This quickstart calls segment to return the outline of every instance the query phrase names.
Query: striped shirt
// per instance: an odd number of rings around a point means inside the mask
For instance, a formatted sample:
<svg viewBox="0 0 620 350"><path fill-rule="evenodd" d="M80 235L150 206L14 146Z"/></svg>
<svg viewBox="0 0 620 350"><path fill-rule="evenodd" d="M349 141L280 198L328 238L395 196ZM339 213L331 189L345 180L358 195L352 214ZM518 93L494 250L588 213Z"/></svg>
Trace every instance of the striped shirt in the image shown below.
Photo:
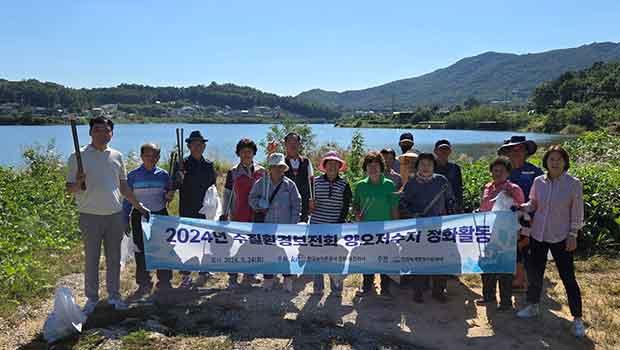
<svg viewBox="0 0 620 350"><path fill-rule="evenodd" d="M310 219L310 224L331 223L344 223L348 214L352 196L352 192L348 183L339 176L332 182L324 175L315 177L314 182L315 202L315 206Z"/></svg>
<svg viewBox="0 0 620 350"><path fill-rule="evenodd" d="M127 174L127 182L129 187L135 195L137 200L143 203L144 206L153 212L161 211L166 208L166 202L165 195L172 187L172 183L168 173L162 168L156 167L149 171L142 165ZM132 206L126 198L123 202L124 219L128 220Z"/></svg>

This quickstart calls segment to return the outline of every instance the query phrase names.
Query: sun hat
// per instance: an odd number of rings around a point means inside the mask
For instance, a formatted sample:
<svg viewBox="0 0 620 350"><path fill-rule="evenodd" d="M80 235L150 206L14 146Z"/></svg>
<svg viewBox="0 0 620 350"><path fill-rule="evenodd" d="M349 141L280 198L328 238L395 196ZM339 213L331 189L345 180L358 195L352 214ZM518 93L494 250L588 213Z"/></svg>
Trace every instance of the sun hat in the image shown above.
<svg viewBox="0 0 620 350"><path fill-rule="evenodd" d="M285 161L285 157L284 154L280 153L273 153L268 156L268 158L267 162L269 167L277 166L281 166L286 167L284 171L288 171L289 168Z"/></svg>
<svg viewBox="0 0 620 350"><path fill-rule="evenodd" d="M323 171L321 172L326 172L325 167L325 162L332 160L340 163L340 166L339 171L342 172L346 170L347 169L347 165L346 161L342 159L336 151L328 151L323 157L320 162L319 166L319 170Z"/></svg>
<svg viewBox="0 0 620 350"><path fill-rule="evenodd" d="M509 148L519 145L524 144L526 147L528 155L531 155L537 152L537 144L531 140L527 140L525 136L521 136L515 135L516 136L511 136L511 138L504 141L503 145L499 147L498 152L497 150L498 155L504 155Z"/></svg>
<svg viewBox="0 0 620 350"><path fill-rule="evenodd" d="M208 141L208 140L204 138L199 130L196 130L192 131L189 137L185 139L185 142L189 144L190 143L193 141L200 141L204 143Z"/></svg>

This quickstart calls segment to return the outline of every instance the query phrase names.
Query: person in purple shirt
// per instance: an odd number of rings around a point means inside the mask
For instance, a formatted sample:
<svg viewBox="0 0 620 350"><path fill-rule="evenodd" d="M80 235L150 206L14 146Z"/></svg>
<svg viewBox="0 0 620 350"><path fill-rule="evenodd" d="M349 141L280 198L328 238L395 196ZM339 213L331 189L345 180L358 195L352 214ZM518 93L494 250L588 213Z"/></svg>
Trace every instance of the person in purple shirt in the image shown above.
<svg viewBox="0 0 620 350"><path fill-rule="evenodd" d="M133 191L137 199L154 214L163 215L168 215L166 205L172 200L174 193L170 176L165 170L157 167L160 156L160 149L158 145L151 143L141 145L140 154L142 165L128 173L127 178L128 185ZM146 269L145 261L143 235L141 224L141 214L136 210L132 210L132 205L124 199L123 204L123 216L128 226L130 224L134 244L138 251L135 252L136 268L136 281L138 288L133 297L145 295L151 292L153 286L150 274ZM157 286L158 290L171 288L172 271L166 270L157 270L156 274L158 281Z"/></svg>
<svg viewBox="0 0 620 350"><path fill-rule="evenodd" d="M539 167L527 162L527 158L537 152L537 144L533 141L527 140L525 136L513 136L509 139L505 140L503 145L498 150L498 155L502 156L506 156L510 159L512 167L508 180L516 184L522 189L525 196L525 201L529 201L529 193L535 178L544 174ZM517 249L517 263L515 276L513 280L513 290L519 290L523 291L527 289L526 268L527 270L527 258L529 250L528 245L520 244L521 249Z"/></svg>

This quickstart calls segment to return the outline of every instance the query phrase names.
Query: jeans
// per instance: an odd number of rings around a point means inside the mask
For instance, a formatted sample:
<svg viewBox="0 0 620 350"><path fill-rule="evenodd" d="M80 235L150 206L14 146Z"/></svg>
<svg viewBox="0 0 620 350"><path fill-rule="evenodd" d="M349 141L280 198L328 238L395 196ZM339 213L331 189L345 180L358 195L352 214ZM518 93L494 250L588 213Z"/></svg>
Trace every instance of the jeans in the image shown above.
<svg viewBox="0 0 620 350"><path fill-rule="evenodd" d="M527 268L529 284L527 292L527 302L537 305L540 301L542 291L544 275L546 267L548 251L550 250L553 257L568 298L569 306L571 313L573 317L582 317L582 302L580 289L575 277L573 253L565 250L566 244L566 240L556 243L540 242L530 238L530 254Z"/></svg>

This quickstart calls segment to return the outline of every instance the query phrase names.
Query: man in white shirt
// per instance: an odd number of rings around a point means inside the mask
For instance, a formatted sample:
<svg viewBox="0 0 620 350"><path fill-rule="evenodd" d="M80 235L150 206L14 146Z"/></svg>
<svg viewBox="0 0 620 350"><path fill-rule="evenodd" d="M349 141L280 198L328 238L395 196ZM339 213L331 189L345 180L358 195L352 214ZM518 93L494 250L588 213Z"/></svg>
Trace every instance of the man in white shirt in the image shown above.
<svg viewBox="0 0 620 350"><path fill-rule="evenodd" d="M99 300L99 265L101 245L103 242L106 261L106 284L108 295L108 303L118 310L128 308L121 299L120 290L120 251L123 234L126 226L122 210L122 202L123 196L139 211L148 218L149 212L136 198L127 183L126 170L121 153L107 146L113 135L113 121L103 117L97 117L89 121L91 143L80 150L84 173L79 172L75 153L69 157L66 190L75 195L79 213L79 223L85 250L85 293L88 300L83 310L87 315L93 312Z"/></svg>

